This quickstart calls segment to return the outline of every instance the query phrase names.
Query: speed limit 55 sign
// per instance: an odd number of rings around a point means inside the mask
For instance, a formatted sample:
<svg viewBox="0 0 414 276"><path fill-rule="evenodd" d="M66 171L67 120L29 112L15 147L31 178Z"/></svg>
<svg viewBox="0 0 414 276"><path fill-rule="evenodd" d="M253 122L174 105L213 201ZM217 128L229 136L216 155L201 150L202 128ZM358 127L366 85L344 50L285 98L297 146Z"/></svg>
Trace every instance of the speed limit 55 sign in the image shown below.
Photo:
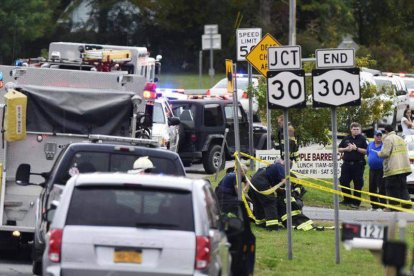
<svg viewBox="0 0 414 276"><path fill-rule="evenodd" d="M244 61L246 60L246 56L251 50L253 48L260 42L262 34L262 32L261 28L239 28L241 29L237 29L236 33L237 39L237 60L240 61Z"/></svg>
<svg viewBox="0 0 414 276"><path fill-rule="evenodd" d="M303 107L306 105L305 82L305 74L304 70L292 70L288 71L268 71L267 74L268 101L270 109L282 108L299 107Z"/></svg>

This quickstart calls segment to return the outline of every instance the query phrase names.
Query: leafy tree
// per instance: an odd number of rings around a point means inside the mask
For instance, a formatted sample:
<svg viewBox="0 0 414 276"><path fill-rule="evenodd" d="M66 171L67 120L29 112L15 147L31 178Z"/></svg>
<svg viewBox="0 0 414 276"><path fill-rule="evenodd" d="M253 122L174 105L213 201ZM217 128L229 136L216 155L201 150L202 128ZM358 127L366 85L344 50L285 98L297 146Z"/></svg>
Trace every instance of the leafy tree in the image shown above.
<svg viewBox="0 0 414 276"><path fill-rule="evenodd" d="M1 0L0 17L0 28L1 32L0 47L0 60L1 64L10 64L18 57L25 56L30 53L33 46L29 44L53 31L54 21L54 12L60 2L51 0Z"/></svg>

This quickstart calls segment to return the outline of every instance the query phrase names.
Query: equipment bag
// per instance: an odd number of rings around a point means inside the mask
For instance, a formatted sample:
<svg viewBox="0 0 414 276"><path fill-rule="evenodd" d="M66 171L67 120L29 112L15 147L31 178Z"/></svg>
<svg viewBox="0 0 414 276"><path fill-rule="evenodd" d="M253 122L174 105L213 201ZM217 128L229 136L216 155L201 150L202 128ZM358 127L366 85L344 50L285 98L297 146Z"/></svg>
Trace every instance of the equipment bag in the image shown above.
<svg viewBox="0 0 414 276"><path fill-rule="evenodd" d="M26 138L26 116L27 100L27 96L20 92L12 89L4 95L6 107L5 106L4 127L5 140L9 142L22 140Z"/></svg>

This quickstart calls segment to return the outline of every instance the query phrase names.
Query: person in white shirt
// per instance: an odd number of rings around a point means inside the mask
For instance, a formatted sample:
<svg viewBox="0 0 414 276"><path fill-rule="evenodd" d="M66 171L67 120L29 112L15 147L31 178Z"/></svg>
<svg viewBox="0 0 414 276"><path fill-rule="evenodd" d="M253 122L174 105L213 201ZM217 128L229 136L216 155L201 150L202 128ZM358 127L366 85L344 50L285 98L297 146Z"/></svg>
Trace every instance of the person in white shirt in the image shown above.
<svg viewBox="0 0 414 276"><path fill-rule="evenodd" d="M411 118L412 113L409 105L404 111L404 112L403 116L401 120L401 124L402 128L403 136L412 135L414 135L414 124Z"/></svg>

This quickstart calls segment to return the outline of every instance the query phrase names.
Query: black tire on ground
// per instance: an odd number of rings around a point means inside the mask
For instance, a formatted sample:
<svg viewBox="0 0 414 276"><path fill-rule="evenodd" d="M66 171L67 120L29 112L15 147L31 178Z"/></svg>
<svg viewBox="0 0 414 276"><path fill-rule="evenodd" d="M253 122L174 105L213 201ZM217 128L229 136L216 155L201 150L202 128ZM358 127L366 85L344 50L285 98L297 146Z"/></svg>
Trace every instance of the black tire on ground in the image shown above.
<svg viewBox="0 0 414 276"><path fill-rule="evenodd" d="M218 166L221 158L222 162L221 163L220 170L224 168L225 166L225 155L224 153L222 157L221 154L221 146L214 144L216 145L211 145L208 151L207 152L203 152L203 158L202 156L203 165L204 169L207 174L211 174L215 173Z"/></svg>
<svg viewBox="0 0 414 276"><path fill-rule="evenodd" d="M32 264L32 273L35 275L41 275L42 273L42 262L37 260L38 261L34 260Z"/></svg>
<svg viewBox="0 0 414 276"><path fill-rule="evenodd" d="M185 168L186 167L190 167L192 164L192 162L190 161L182 161L182 162Z"/></svg>

